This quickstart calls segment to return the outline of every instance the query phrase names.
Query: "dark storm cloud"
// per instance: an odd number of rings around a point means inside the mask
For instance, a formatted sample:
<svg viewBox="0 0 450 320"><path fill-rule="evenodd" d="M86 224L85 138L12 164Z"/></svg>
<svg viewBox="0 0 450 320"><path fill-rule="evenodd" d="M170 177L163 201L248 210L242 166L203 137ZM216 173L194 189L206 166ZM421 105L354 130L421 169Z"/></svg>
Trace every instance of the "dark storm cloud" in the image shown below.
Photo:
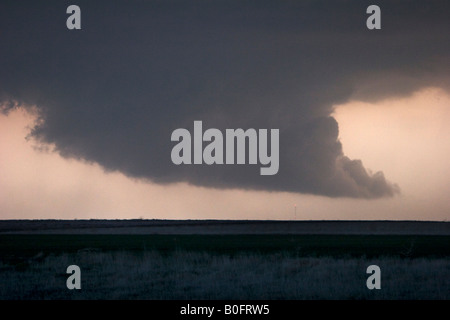
<svg viewBox="0 0 450 320"><path fill-rule="evenodd" d="M54 143L59 154L99 163L107 170L118 170L130 176L162 183L185 181L191 184L221 188L241 188L309 193L322 195L373 198L395 195L399 187L387 181L381 172L370 173L360 160L351 160L344 155L338 137L338 124L332 116L333 106L355 97L365 100L376 100L390 96L407 94L420 87L432 85L449 89L449 1L376 1L382 11L382 30L370 31L366 28L366 8L372 2L357 1L76 1L82 12L82 31L66 30L66 9L72 2L57 1L27 2L23 1L5 2L0 7L0 96L5 103L38 106L40 120L31 134L45 143ZM259 176L259 166L235 165L174 165L171 161L171 132L177 128L186 128L192 132L194 120L203 120L203 128L280 128L280 169L276 176Z"/></svg>

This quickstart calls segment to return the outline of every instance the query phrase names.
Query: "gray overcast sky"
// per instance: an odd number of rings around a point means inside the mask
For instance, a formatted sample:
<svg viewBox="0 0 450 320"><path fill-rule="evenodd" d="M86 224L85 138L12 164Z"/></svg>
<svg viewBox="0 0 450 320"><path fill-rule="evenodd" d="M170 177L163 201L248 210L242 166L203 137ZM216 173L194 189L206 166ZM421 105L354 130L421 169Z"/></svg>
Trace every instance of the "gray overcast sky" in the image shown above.
<svg viewBox="0 0 450 320"><path fill-rule="evenodd" d="M368 102L376 102L391 97L404 96L425 87L436 86L448 91L450 87L450 29L448 1L376 1L382 12L382 30L369 31L366 27L368 1L238 1L53 1L3 1L0 7L0 96L3 102L3 112L7 114L11 105L16 102L26 109L36 105L39 120L29 133L44 144L54 144L56 152L65 157L85 160L112 171L160 184L183 182L198 186L301 193L333 197L378 198L396 196L403 187L376 167L374 173L365 169L364 160L346 157L339 136L339 126L333 115L333 106L356 99ZM171 132L177 128L193 129L193 120L202 120L205 128L278 128L280 132L280 170L275 176L260 176L259 165L186 165L176 166L171 162L170 153L174 143L170 141ZM71 3L81 7L82 30L68 30L65 26L68 15L64 12Z"/></svg>

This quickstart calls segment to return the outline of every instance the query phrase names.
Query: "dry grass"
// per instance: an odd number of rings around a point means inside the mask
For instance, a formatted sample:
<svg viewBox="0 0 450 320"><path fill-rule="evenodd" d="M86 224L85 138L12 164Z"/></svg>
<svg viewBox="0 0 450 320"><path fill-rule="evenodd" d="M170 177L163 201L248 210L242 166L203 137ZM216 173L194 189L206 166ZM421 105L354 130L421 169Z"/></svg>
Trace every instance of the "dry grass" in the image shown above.
<svg viewBox="0 0 450 320"><path fill-rule="evenodd" d="M80 252L76 254L64 254L38 259L26 269L22 270L0 263L0 299L213 299L411 299L450 299L450 260L445 258L436 259L422 258L412 259L387 257L375 259L360 258L302 257L295 257L279 254L260 255L256 254L244 254L231 257L217 254L180 251L169 255L162 255L157 252L132 253L128 252ZM81 267L82 290L67 290L66 285L66 267L73 263ZM366 286L366 267L371 264L378 264L381 269L381 290L368 290Z"/></svg>

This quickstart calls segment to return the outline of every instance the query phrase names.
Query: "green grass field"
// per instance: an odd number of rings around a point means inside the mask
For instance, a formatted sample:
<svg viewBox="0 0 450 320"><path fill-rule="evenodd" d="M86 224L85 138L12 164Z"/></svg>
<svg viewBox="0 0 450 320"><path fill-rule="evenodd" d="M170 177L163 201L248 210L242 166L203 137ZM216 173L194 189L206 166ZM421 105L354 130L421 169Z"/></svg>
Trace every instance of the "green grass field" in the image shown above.
<svg viewBox="0 0 450 320"><path fill-rule="evenodd" d="M175 251L185 251L202 252L232 255L245 252L263 254L282 253L293 254L297 256L368 257L384 256L417 258L418 257L450 257L450 236L444 236L360 235L17 235L7 235L0 235L0 259L6 263L29 258L38 254L45 255L77 252L84 249L94 250L103 252L114 251L129 251L133 252L156 251L163 254Z"/></svg>

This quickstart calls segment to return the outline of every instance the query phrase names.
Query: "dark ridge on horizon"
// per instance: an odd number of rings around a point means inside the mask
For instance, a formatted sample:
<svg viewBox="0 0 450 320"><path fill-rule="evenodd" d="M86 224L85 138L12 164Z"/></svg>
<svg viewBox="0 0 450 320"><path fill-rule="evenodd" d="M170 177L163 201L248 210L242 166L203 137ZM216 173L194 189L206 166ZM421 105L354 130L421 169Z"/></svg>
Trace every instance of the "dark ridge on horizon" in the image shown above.
<svg viewBox="0 0 450 320"><path fill-rule="evenodd" d="M149 219L95 219L69 220L43 219L41 220L0 220L0 233L52 233L95 234L109 233L116 234L268 234L393 234L409 234L450 235L450 223L446 221L387 220L216 220L212 219L204 220L171 220Z"/></svg>

